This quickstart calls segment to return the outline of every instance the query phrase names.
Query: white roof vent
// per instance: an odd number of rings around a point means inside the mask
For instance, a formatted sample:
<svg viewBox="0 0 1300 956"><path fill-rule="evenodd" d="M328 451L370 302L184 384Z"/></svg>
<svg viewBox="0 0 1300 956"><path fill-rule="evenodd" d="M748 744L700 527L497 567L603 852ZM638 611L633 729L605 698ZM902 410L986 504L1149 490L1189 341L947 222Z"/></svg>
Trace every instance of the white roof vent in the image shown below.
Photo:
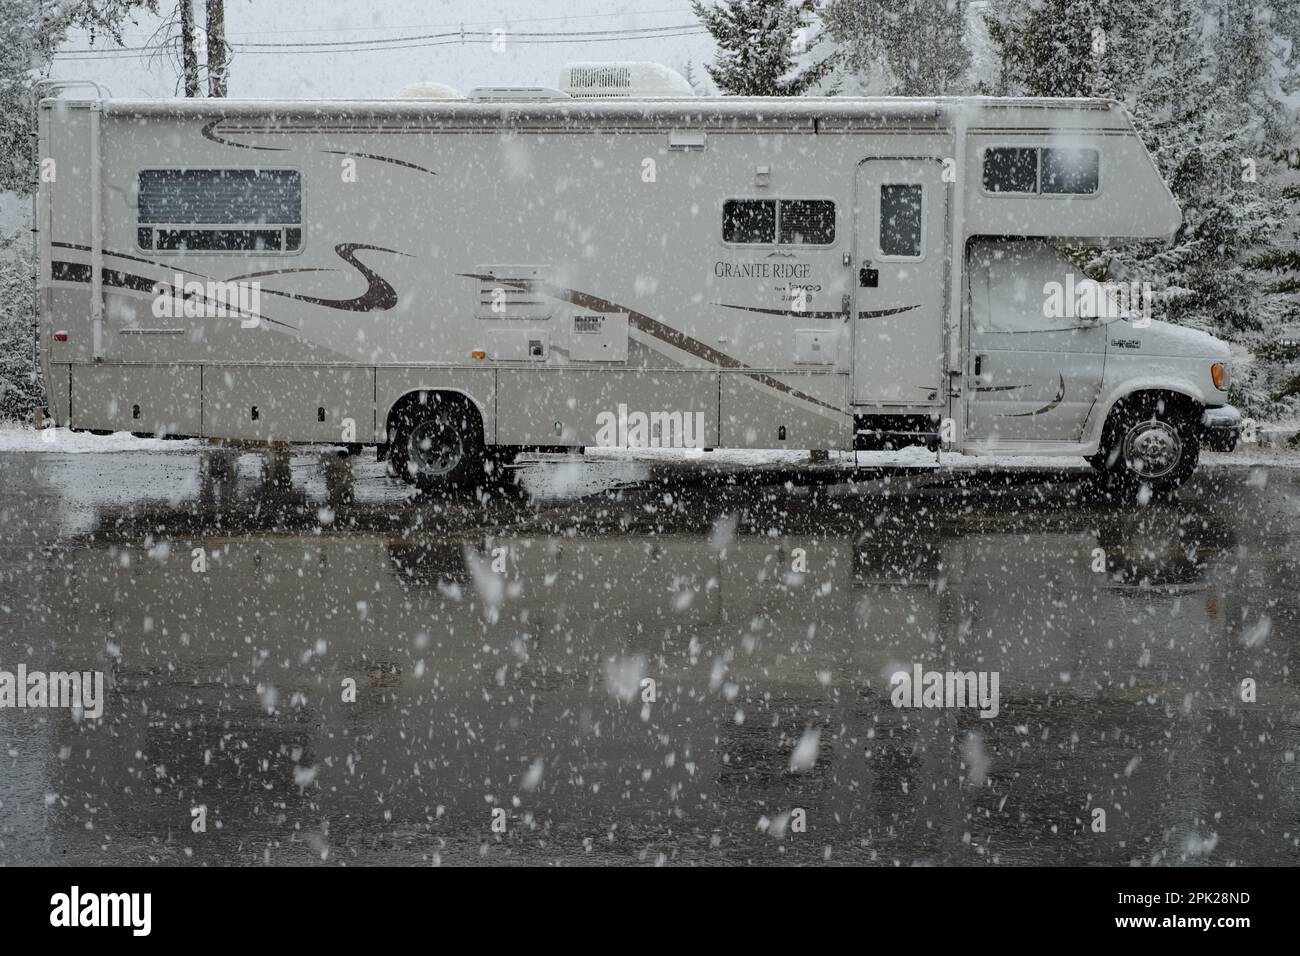
<svg viewBox="0 0 1300 956"><path fill-rule="evenodd" d="M446 84L430 81L421 81L408 85L399 92L399 98L409 99L447 100L463 98L457 90Z"/></svg>
<svg viewBox="0 0 1300 956"><path fill-rule="evenodd" d="M567 64L562 71L560 87L573 98L670 98L691 97L695 94L689 83L678 73L663 65L651 62L591 62Z"/></svg>
<svg viewBox="0 0 1300 956"><path fill-rule="evenodd" d="M469 99L480 102L543 102L570 99L567 94L559 90L542 87L478 87L470 91Z"/></svg>

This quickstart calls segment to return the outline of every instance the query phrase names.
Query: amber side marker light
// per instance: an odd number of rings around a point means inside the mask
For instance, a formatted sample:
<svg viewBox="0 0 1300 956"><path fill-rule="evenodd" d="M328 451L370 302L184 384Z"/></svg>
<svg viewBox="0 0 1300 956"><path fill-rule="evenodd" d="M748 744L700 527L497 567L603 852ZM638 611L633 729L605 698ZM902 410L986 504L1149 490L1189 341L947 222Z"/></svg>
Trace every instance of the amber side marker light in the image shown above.
<svg viewBox="0 0 1300 956"><path fill-rule="evenodd" d="M1224 363L1214 363L1211 367L1211 376L1216 389L1224 390L1227 374L1227 370Z"/></svg>
<svg viewBox="0 0 1300 956"><path fill-rule="evenodd" d="M479 350L475 349L477 350L472 350L471 355L472 359L477 360L484 360L486 357L486 350Z"/></svg>

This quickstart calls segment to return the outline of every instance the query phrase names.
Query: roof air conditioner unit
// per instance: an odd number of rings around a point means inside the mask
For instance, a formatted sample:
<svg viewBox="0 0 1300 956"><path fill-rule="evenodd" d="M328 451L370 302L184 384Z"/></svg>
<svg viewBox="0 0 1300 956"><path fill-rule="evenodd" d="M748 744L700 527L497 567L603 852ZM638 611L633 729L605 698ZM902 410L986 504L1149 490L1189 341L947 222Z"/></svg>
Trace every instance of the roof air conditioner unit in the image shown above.
<svg viewBox="0 0 1300 956"><path fill-rule="evenodd" d="M689 83L678 73L660 64L649 62L592 62L567 64L562 71L560 86L570 96L576 98L672 98L691 97L695 94Z"/></svg>

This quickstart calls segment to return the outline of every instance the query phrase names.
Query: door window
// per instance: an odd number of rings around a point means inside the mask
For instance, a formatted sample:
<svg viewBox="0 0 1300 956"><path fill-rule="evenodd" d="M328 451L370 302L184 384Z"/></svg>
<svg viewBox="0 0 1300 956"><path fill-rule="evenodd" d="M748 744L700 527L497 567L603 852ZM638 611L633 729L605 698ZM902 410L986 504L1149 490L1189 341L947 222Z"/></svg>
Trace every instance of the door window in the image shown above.
<svg viewBox="0 0 1300 956"><path fill-rule="evenodd" d="M919 184L885 184L880 187L879 251L881 256L893 258L921 258L923 254L923 187Z"/></svg>

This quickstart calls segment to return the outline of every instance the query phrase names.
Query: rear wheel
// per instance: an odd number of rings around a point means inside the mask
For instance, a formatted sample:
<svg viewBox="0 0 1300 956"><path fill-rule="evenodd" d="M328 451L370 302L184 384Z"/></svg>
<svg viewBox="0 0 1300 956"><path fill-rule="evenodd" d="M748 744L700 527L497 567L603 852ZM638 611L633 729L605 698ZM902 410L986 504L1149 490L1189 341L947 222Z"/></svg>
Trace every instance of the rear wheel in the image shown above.
<svg viewBox="0 0 1300 956"><path fill-rule="evenodd" d="M1153 494L1166 494L1175 490L1192 474L1199 460L1199 418L1183 403L1158 395L1140 395L1126 400L1114 408L1107 420L1099 453L1089 459L1090 464L1118 486L1135 489L1147 486Z"/></svg>
<svg viewBox="0 0 1300 956"><path fill-rule="evenodd" d="M399 477L425 490L433 490L469 486L482 479L483 473L483 433L479 414L472 404L458 396L433 392L420 394L417 399L406 403L393 414L393 440L390 453L394 470Z"/></svg>

